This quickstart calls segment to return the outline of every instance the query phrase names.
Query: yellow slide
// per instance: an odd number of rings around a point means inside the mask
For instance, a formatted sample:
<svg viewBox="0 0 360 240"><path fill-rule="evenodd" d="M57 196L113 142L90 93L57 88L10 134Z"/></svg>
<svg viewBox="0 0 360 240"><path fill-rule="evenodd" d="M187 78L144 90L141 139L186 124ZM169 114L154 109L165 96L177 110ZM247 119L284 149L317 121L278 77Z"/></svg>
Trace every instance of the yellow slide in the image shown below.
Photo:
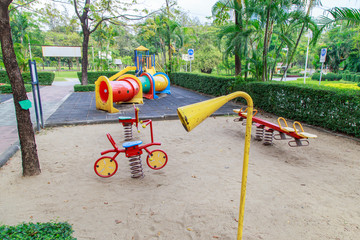
<svg viewBox="0 0 360 240"><path fill-rule="evenodd" d="M154 75L156 72L155 68L153 67L149 68L146 68L145 71L146 72L152 75Z"/></svg>
<svg viewBox="0 0 360 240"><path fill-rule="evenodd" d="M129 71L133 71L131 70L135 71L136 69L137 68L133 66L129 66L127 67L121 71L114 75L107 80L112 81L116 79L122 75L123 75Z"/></svg>

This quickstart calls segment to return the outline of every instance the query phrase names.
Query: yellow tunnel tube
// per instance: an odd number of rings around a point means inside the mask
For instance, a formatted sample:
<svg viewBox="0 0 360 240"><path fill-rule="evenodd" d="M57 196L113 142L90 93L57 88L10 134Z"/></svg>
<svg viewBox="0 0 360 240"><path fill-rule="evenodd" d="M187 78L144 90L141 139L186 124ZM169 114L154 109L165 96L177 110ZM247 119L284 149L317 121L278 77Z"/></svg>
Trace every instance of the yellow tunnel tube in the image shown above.
<svg viewBox="0 0 360 240"><path fill-rule="evenodd" d="M250 148L251 132L253 112L253 103L252 98L248 94L244 92L239 91L231 94L186 106L181 107L177 110L179 118L183 125L185 129L189 132L222 106L229 101L237 97L242 97L246 99L248 108L247 109L247 116L246 129L243 162L242 180L241 189L240 201L239 216L238 227L237 240L241 240L243 231L244 212L245 204L246 188L248 171L249 155Z"/></svg>
<svg viewBox="0 0 360 240"><path fill-rule="evenodd" d="M158 75L154 76L153 76L155 84L155 91L160 91L158 92L165 90L168 85L168 81L166 77L167 76L165 76L161 74Z"/></svg>

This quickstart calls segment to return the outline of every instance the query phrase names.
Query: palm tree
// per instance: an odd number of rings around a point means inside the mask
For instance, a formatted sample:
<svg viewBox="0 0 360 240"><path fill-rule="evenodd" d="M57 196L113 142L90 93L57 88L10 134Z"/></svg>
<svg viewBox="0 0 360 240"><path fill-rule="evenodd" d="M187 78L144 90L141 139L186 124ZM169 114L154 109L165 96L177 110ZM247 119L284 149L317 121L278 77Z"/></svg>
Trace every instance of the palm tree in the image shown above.
<svg viewBox="0 0 360 240"><path fill-rule="evenodd" d="M226 23L223 27L219 34L219 40L225 39L226 43L224 51L224 56L225 64L229 56L234 55L235 57L235 76L241 76L242 70L242 66L241 62L247 52L247 38L249 35L249 31L247 30L247 26L249 19L252 15L250 9L253 9L247 6L255 3L255 1L249 0L239 1L241 0L220 0L214 4L212 10L212 14L215 18L215 23L222 24L231 18L229 13L230 9L234 11L234 24L230 23Z"/></svg>
<svg viewBox="0 0 360 240"><path fill-rule="evenodd" d="M290 57L283 75L281 79L282 82L284 76L288 69L289 65L288 63L291 63L295 54L298 45L300 41L300 39L305 29L305 27L310 27L309 23L310 24L314 27L314 31L317 32L318 30L317 26L311 18L310 14L311 10L316 4L320 4L320 1L318 0L309 0L307 9L306 14L303 18L299 19L299 20L303 22L302 26L299 33L297 40L293 49L290 55Z"/></svg>
<svg viewBox="0 0 360 240"><path fill-rule="evenodd" d="M331 15L333 18L333 20L330 19L323 16L323 20L328 20L328 23L326 24L331 24L332 22L341 21L345 21L350 25L359 25L360 23L360 9L348 8L340 8L336 7L327 11L331 14Z"/></svg>

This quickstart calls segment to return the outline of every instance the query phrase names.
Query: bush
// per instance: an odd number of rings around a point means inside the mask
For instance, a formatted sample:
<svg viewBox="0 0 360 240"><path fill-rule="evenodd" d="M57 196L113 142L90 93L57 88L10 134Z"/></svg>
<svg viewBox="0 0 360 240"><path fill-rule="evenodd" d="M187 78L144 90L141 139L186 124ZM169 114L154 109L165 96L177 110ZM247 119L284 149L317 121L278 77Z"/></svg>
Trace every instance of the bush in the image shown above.
<svg viewBox="0 0 360 240"><path fill-rule="evenodd" d="M356 75L355 82L356 82L360 83L360 75Z"/></svg>
<svg viewBox="0 0 360 240"><path fill-rule="evenodd" d="M198 73L200 74L186 73L171 73L169 77L170 77L171 83L180 86L197 91L203 93L211 95L216 96L224 95L229 93L234 82L235 78L233 77L227 77Z"/></svg>
<svg viewBox="0 0 360 240"><path fill-rule="evenodd" d="M85 85L78 84L74 85L74 92L91 92L95 91L95 84L91 84Z"/></svg>
<svg viewBox="0 0 360 240"><path fill-rule="evenodd" d="M333 81L337 80L337 74L330 72L328 73L323 75L324 80L329 81Z"/></svg>
<svg viewBox="0 0 360 240"><path fill-rule="evenodd" d="M343 75L339 73L336 75L336 80L340 80L343 79Z"/></svg>
<svg viewBox="0 0 360 240"><path fill-rule="evenodd" d="M0 93L7 94L11 94L12 92L12 88L10 84L3 84L5 85L0 85ZM30 84L25 84L25 88L26 92L31 92L32 90L32 85Z"/></svg>
<svg viewBox="0 0 360 240"><path fill-rule="evenodd" d="M345 80L347 81L351 81L352 77L352 74L346 74L346 76Z"/></svg>
<svg viewBox="0 0 360 240"><path fill-rule="evenodd" d="M94 84L97 79L101 76L105 76L109 78L114 75L118 73L120 71L107 71L105 72L88 72L88 84ZM83 72L77 72L78 77L81 83L82 73ZM134 71L130 71L125 74L130 74L135 75L135 73Z"/></svg>
<svg viewBox="0 0 360 240"><path fill-rule="evenodd" d="M317 73L317 72L313 74L311 78L313 80L319 80L320 78L320 73Z"/></svg>
<svg viewBox="0 0 360 240"><path fill-rule="evenodd" d="M229 78L203 74L179 73L172 73L170 77L173 84L185 87L199 92L216 96L224 95L234 91L242 91L246 92L252 97L255 106L264 110L283 117L293 119L351 135L360 138L360 91L356 90L335 89L328 87L313 85L302 85L267 82L247 82L228 77Z"/></svg>
<svg viewBox="0 0 360 240"><path fill-rule="evenodd" d="M23 223L16 226L8 226L4 225L0 226L0 238L5 240L9 239L20 239L24 240L41 239L45 240L56 239L72 240L77 238L71 236L73 232L72 227L69 223L63 222L49 222L47 223Z"/></svg>
<svg viewBox="0 0 360 240"><path fill-rule="evenodd" d="M52 72L38 72L38 80L40 85L51 85L53 82L55 78L55 74ZM7 83L9 84L10 82L8 77L6 71L0 71L0 83ZM30 72L26 72L21 74L23 75L22 76L25 84L31 84L31 77Z"/></svg>
<svg viewBox="0 0 360 240"><path fill-rule="evenodd" d="M345 133L360 138L360 113L359 109L360 103L360 91L356 90L351 90L327 88L315 86L302 86L289 84L275 83L258 83L249 83L236 90L241 90L247 92L253 98L255 106L272 113L287 118L293 119L329 129L335 131Z"/></svg>

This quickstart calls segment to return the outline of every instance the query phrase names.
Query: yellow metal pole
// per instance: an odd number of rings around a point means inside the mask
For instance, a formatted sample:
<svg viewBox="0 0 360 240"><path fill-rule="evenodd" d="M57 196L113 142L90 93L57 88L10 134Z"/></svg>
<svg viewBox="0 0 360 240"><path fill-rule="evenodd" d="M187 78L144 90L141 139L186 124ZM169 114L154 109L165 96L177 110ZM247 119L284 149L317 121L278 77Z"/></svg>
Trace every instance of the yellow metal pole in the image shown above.
<svg viewBox="0 0 360 240"><path fill-rule="evenodd" d="M248 94L244 92L238 91L225 96L223 96L186 106L181 107L177 109L178 114L181 121L186 131L190 131L218 109L226 103L231 100L238 97L243 97L247 102L247 119L245 141L243 163L242 179L240 199L239 219L238 223L238 227L237 240L242 240L243 227L244 215L245 203L246 189L248 169L250 146L251 134L253 111L253 103L252 98Z"/></svg>
<svg viewBox="0 0 360 240"><path fill-rule="evenodd" d="M242 180L241 191L240 202L238 227L237 240L241 240L242 239L243 229L244 213L245 207L245 200L246 192L247 178L248 172L249 154L250 150L251 132L252 123L253 111L253 102L251 98L248 94L247 94L243 96L247 101L248 109L247 114L246 133L245 137L244 156L243 161Z"/></svg>

